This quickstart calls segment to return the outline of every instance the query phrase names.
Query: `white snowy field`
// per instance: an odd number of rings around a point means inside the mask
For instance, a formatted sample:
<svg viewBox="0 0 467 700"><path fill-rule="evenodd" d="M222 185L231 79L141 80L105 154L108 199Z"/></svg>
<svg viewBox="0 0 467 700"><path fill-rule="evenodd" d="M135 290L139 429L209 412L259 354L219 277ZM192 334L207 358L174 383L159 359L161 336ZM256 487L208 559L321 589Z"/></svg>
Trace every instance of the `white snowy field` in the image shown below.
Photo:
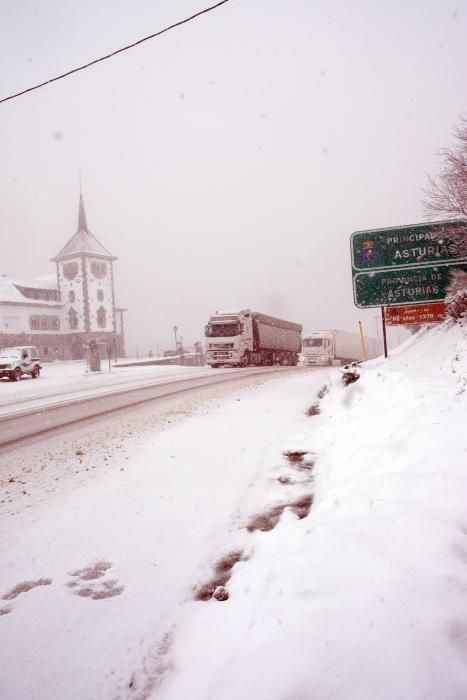
<svg viewBox="0 0 467 700"><path fill-rule="evenodd" d="M467 328L440 326L413 338L392 357L366 363L357 382L345 388L339 370L312 371L254 381L243 389L216 389L209 400L178 399L151 424L144 429L128 422L41 443L32 449L0 456L2 479L0 557L0 698L160 698L164 700L236 700L459 699L467 697L467 357ZM325 383L330 390L319 400L316 394ZM306 412L313 403L319 403L319 411Z"/></svg>

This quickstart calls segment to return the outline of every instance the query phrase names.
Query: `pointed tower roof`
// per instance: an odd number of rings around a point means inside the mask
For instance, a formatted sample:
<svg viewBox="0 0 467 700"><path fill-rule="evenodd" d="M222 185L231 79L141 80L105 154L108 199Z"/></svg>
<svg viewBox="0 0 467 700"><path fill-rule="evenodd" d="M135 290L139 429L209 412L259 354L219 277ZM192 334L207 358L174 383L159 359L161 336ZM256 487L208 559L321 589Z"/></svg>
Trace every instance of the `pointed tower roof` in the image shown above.
<svg viewBox="0 0 467 700"><path fill-rule="evenodd" d="M79 206L78 227L78 231L83 230L83 231L87 231L87 226L85 210L83 197L81 191L80 194Z"/></svg>
<svg viewBox="0 0 467 700"><path fill-rule="evenodd" d="M87 254L112 260L118 259L111 254L88 229L87 224L83 197L81 192L80 194L78 220L78 229L72 237L52 260L53 262L66 258L78 255Z"/></svg>

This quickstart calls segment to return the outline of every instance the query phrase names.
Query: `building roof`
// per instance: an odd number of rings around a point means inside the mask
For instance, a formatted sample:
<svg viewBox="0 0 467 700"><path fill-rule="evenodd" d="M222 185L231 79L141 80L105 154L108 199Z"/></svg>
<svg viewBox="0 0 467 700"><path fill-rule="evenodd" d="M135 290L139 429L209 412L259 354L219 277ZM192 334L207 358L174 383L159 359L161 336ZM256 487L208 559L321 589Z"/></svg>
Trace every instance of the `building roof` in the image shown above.
<svg viewBox="0 0 467 700"><path fill-rule="evenodd" d="M51 261L56 261L77 255L87 254L112 260L116 259L97 239L88 229L82 193L80 193L78 223L78 229L72 237L54 258Z"/></svg>
<svg viewBox="0 0 467 700"><path fill-rule="evenodd" d="M57 281L57 277L56 272L51 272L53 273L48 273L43 275L39 275L29 280L33 285L39 285L42 289L42 284L44 288L48 287L53 288L58 288Z"/></svg>
<svg viewBox="0 0 467 700"><path fill-rule="evenodd" d="M4 275L0 275L0 304L5 303L9 303L20 304L30 306L45 306L56 307L62 305L59 298L57 280L45 279L27 279L15 278Z"/></svg>

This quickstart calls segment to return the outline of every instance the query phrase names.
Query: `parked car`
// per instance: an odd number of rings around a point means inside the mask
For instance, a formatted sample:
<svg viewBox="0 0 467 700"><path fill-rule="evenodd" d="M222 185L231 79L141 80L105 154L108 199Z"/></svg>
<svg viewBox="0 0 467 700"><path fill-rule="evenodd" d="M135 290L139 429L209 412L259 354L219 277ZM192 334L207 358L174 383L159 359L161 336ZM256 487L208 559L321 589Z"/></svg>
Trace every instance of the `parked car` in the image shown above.
<svg viewBox="0 0 467 700"><path fill-rule="evenodd" d="M34 379L39 377L42 368L37 348L33 346L18 346L16 347L4 348L0 350L0 378L6 377L11 381L19 381L24 374L28 374Z"/></svg>

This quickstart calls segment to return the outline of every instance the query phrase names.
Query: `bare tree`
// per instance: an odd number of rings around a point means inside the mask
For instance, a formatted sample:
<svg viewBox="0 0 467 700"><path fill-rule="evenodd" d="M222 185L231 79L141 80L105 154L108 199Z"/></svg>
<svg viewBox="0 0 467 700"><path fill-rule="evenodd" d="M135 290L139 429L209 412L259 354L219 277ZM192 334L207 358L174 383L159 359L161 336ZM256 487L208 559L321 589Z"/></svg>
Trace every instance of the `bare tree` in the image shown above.
<svg viewBox="0 0 467 700"><path fill-rule="evenodd" d="M441 168L439 174L433 177L428 175L428 184L424 189L425 198L423 204L427 218L467 217L467 113L460 117L459 122L454 131L454 138L455 142L453 148L443 148L438 154L441 159ZM467 317L467 267L463 266L452 270L446 301L448 305L448 315L455 320ZM460 257L467 257L467 220L465 226L461 224L455 230L448 233L440 232L439 241L446 237L455 244Z"/></svg>
<svg viewBox="0 0 467 700"><path fill-rule="evenodd" d="M441 159L441 166L440 173L433 177L428 175L428 182L424 190L425 198L423 202L426 217L467 216L467 113L460 117L459 122L454 131L455 145L451 148L443 148L438 154Z"/></svg>

